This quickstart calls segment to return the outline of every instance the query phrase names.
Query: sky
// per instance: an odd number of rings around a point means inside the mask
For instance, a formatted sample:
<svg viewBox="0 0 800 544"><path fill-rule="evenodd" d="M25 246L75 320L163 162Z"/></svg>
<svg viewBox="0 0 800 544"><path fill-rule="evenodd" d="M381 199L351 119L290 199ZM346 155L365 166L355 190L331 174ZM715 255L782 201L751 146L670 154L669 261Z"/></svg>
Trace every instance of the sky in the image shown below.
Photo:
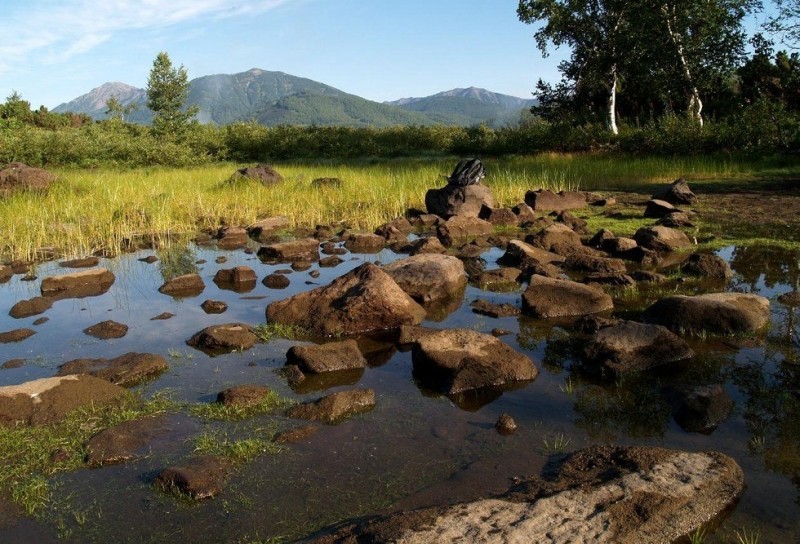
<svg viewBox="0 0 800 544"><path fill-rule="evenodd" d="M252 68L280 71L326 83L344 91L377 101L429 95L454 88L474 86L529 99L539 77L556 80L558 55L543 60L532 38L534 28L518 21L516 14L517 0L0 0L0 100L16 91L36 109L41 105L52 108L113 80L144 88L156 54L166 50L175 65L185 65L190 79L211 74L242 72Z"/></svg>

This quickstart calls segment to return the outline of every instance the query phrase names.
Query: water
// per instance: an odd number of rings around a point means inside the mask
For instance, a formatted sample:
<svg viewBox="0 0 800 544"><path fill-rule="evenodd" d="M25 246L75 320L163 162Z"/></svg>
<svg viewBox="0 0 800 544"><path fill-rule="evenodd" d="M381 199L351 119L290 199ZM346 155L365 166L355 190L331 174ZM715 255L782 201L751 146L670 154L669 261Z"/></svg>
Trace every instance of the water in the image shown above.
<svg viewBox="0 0 800 544"><path fill-rule="evenodd" d="M221 289L211 281L217 269L247 264L261 277L289 266L264 264L242 251L219 251L192 245L161 252L144 251L100 262L115 273L118 280L104 296L57 301L40 326L30 325L38 316L15 321L5 311L18 301L38 295L39 282L22 282L19 275L0 287L0 331L31 326L38 334L20 343L0 345L0 362L24 357L25 366L0 371L0 386L53 375L59 364L78 357L113 357L133 350L166 356L171 368L157 380L136 388L146 396L167 388L178 401L209 402L224 388L243 383L267 384L283 396L302 401L352 387L373 387L377 396L376 410L335 426L325 426L306 443L287 446L280 454L261 456L238 471L218 498L196 504L157 492L150 484L160 469L190 457L193 443L185 437L157 445L148 457L122 465L53 476L54 502L40 518L0 528L0 541L135 542L162 542L178 537L191 542L245 541L300 538L324 525L357 516L471 499L508 489L513 477L538 474L550 457L594 444L649 445L695 451L716 450L734 457L744 470L748 487L738 505L708 542L735 540L735 531L759 532L761 542L800 542L800 369L799 312L777 302L777 296L798 287L799 253L771 248L725 248L719 252L737 274L727 289L757 293L772 300L772 325L765 338L688 340L698 355L690 364L610 382L596 382L581 372L575 342L566 326L524 317L495 319L474 315L467 304L476 298L518 304L521 292L491 293L468 286L460 309L423 324L439 328L466 327L486 332L498 327L512 332L501 339L535 360L541 372L534 382L490 396L448 398L420 388L414 381L410 354L373 340L369 368L324 391L293 391L278 372L293 341L277 339L242 353L211 357L184 344L191 335L210 324L238 321L254 324L264 323L268 303L328 282L366 261L388 262L401 257L388 250L372 255L350 255L336 268L322 268L316 280L306 272L292 272L287 290L270 290L260 283L248 294ZM661 389L669 384L721 384L737 403L733 415L709 435L684 432L673 420ZM239 423L203 423L182 415L189 431L219 430L237 438L303 424L278 416L261 416ZM179 300L157 293L165 275L195 269L202 275L207 287L200 296ZM85 335L82 329L108 318L130 325L125 338L101 341ZM513 415L519 427L513 436L500 436L492 427L502 413ZM645 302L619 294L618 314L634 318ZM206 315L199 306L205 299L224 300L230 308L221 315ZM47 262L35 269L39 279L67 271ZM484 256L490 269L503 251L491 248ZM155 252L161 261L148 265L137 260ZM679 292L696 292L696 284L672 285ZM177 314L166 322L150 320L162 312ZM224 264L214 263L219 255L228 258Z"/></svg>

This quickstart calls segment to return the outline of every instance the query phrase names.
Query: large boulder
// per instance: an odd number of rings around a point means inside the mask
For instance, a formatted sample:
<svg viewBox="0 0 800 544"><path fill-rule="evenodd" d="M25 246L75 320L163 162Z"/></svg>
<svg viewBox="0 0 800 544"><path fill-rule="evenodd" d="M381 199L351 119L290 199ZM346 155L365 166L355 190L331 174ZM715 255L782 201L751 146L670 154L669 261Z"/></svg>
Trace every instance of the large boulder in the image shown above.
<svg viewBox="0 0 800 544"><path fill-rule="evenodd" d="M427 304L450 298L460 294L466 286L467 278L463 262L456 257L430 253L432 254L421 254L395 261L387 265L382 269L409 295L420 304Z"/></svg>
<svg viewBox="0 0 800 544"><path fill-rule="evenodd" d="M676 295L661 299L645 310L643 317L648 322L662 325L679 334L702 334L706 333L726 335L756 332L767 325L770 320L769 300L758 295L742 293L713 293L694 296Z"/></svg>
<svg viewBox="0 0 800 544"><path fill-rule="evenodd" d="M233 470L232 460L222 457L209 455L192 459L180 466L168 467L158 474L154 482L155 486L169 492L187 496L195 500L201 500L213 497L221 493Z"/></svg>
<svg viewBox="0 0 800 544"><path fill-rule="evenodd" d="M557 193L544 189L529 191L525 194L524 200L526 204L536 211L556 211L560 212L565 210L582 208L587 205L585 194L581 192L567 191L562 191Z"/></svg>
<svg viewBox="0 0 800 544"><path fill-rule="evenodd" d="M46 191L56 178L54 174L42 169L31 167L23 163L14 162L4 165L0 170L0 197L5 196L15 191L25 190L42 191Z"/></svg>
<svg viewBox="0 0 800 544"><path fill-rule="evenodd" d="M687 183L682 177L674 181L669 185L659 190L651 196L652 198L661 200L678 205L694 205L697 200L696 195L692 192Z"/></svg>
<svg viewBox="0 0 800 544"><path fill-rule="evenodd" d="M589 340L584 349L587 360L600 365L616 374L641 371L690 358L695 354L685 341L662 326L628 321L620 321L609 326L601 327Z"/></svg>
<svg viewBox="0 0 800 544"><path fill-rule="evenodd" d="M623 260L615 258L602 257L576 252L566 258L563 267L568 270L589 273L625 273L627 270Z"/></svg>
<svg viewBox="0 0 800 544"><path fill-rule="evenodd" d="M211 354L250 349L259 340L251 327L242 323L229 323L210 326L194 334L186 343L191 346Z"/></svg>
<svg viewBox="0 0 800 544"><path fill-rule="evenodd" d="M261 247L258 251L257 255L263 262L276 263L281 263L305 261L315 261L319 260L319 242L313 238L305 238L305 239L276 243Z"/></svg>
<svg viewBox="0 0 800 544"><path fill-rule="evenodd" d="M534 317L545 318L565 317L587 315L613 309L613 299L601 290L569 280L547 278L539 275L533 275L527 288L522 297L522 306L523 312Z"/></svg>
<svg viewBox="0 0 800 544"><path fill-rule="evenodd" d="M239 169L231 176L230 180L235 181L239 179L247 179L257 181L266 186L275 185L281 183L283 179L282 175L269 165L261 164L254 166L246 167Z"/></svg>
<svg viewBox="0 0 800 544"><path fill-rule="evenodd" d="M5 425L25 424L30 425L47 424L61 420L70 412L78 408L109 403L118 399L127 392L124 388L93 376L82 374L83 375L62 376L38 379L17 385L0 387L0 424Z"/></svg>
<svg viewBox="0 0 800 544"><path fill-rule="evenodd" d="M299 326L313 334L324 336L362 333L377 330L393 329L405 324L418 324L426 317L426 311L398 286L390 276L373 264L365 263L327 285L283 300L271 303L266 310L267 321Z"/></svg>
<svg viewBox="0 0 800 544"><path fill-rule="evenodd" d="M446 221L438 226L436 231L437 237L444 246L451 246L458 241L464 241L468 239L492 233L493 231L493 225L487 221L472 216L460 215L456 215Z"/></svg>
<svg viewBox="0 0 800 544"><path fill-rule="evenodd" d="M336 424L352 416L370 411L375 407L375 392L370 389L360 389L333 393L315 401L303 403L289 408L286 413L287 417L320 421L327 424Z"/></svg>
<svg viewBox="0 0 800 544"><path fill-rule="evenodd" d="M731 415L734 407L734 401L720 384L677 388L667 394L672 406L672 415L676 422L687 432L697 432L708 434Z"/></svg>
<svg viewBox="0 0 800 544"><path fill-rule="evenodd" d="M193 273L178 276L168 280L161 286L159 287L158 291L167 295L179 298L196 296L202 293L205 288L205 284L199 274Z"/></svg>
<svg viewBox="0 0 800 544"><path fill-rule="evenodd" d="M538 233L526 236L525 242L531 245L559 255L565 256L588 249L582 245L581 237L568 226L562 223L555 223L538 232Z"/></svg>
<svg viewBox="0 0 800 544"><path fill-rule="evenodd" d="M548 251L519 240L512 240L508 242L504 255L498 259L498 263L502 265L523 268L533 263L544 264L556 263L556 264L564 262L565 257Z"/></svg>
<svg viewBox="0 0 800 544"><path fill-rule="evenodd" d="M504 494L496 497L375 517L340 524L310 542L318 544L369 542L393 542L399 544L462 542L503 543L519 542L630 543L655 544L687 540L733 506L744 491L744 473L736 462L724 454L713 452L694 453L647 447L596 446L573 453L546 471L543 477L525 479Z"/></svg>
<svg viewBox="0 0 800 544"><path fill-rule="evenodd" d="M333 342L320 345L294 346L288 350L286 365L297 365L303 373L319 373L344 370L361 369L366 368L367 362L355 340L346 340L341 342Z"/></svg>
<svg viewBox="0 0 800 544"><path fill-rule="evenodd" d="M101 358L95 359L83 358L66 362L59 367L58 376L63 376L79 374L87 374L124 387L132 386L156 377L168 368L166 360L160 355L145 353L130 352L112 359L105 359Z"/></svg>
<svg viewBox="0 0 800 544"><path fill-rule="evenodd" d="M685 274L705 278L721 280L728 280L733 277L733 273L730 267L726 261L720 257L712 254L705 254L695 253L690 255L682 266L681 271Z"/></svg>
<svg viewBox="0 0 800 544"><path fill-rule="evenodd" d="M634 239L638 245L644 248L659 252L669 252L688 247L692 245L691 241L682 231L664 226L641 227L634 235Z"/></svg>
<svg viewBox="0 0 800 544"><path fill-rule="evenodd" d="M104 268L99 268L44 278L41 283L41 292L43 296L56 299L69 298L80 298L90 296L97 296L107 292L115 280L114 273Z"/></svg>
<svg viewBox="0 0 800 544"><path fill-rule="evenodd" d="M479 184L475 184L462 187L449 184L442 188L428 190L425 196L425 203L427 212L447 219L455 215L478 217L483 206L494 209L495 203L490 187Z"/></svg>
<svg viewBox="0 0 800 544"><path fill-rule="evenodd" d="M415 375L430 388L449 394L457 394L465 391L490 387L502 387L521 381L533 380L537 374L537 370L532 360L526 356L515 351L496 337L467 329L457 329L440 331L420 337L414 345L412 353Z"/></svg>

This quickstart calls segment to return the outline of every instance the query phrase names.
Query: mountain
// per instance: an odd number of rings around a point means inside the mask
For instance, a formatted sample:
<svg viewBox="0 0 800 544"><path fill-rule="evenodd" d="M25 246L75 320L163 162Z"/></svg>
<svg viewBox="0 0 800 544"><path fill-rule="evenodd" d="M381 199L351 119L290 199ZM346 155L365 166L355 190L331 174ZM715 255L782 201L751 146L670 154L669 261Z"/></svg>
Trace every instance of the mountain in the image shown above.
<svg viewBox="0 0 800 544"><path fill-rule="evenodd" d="M287 74L254 68L244 73L203 76L190 81L187 104L199 106L198 121L223 125L238 121L256 121L265 125L293 124L298 125L327 125L384 127L399 125L430 125L434 124L469 126L484 123L496 126L518 121L520 112L534 102L475 88L458 89L423 98L408 98L389 103L374 102L316 81ZM115 95L123 106L134 103L139 107L127 118L133 122L147 124L152 121L152 113L146 108L146 91L121 83L106 83L84 95L57 107L52 111L85 113L96 119L105 119L106 102Z"/></svg>
<svg viewBox="0 0 800 544"><path fill-rule="evenodd" d="M484 89L471 87L450 90L427 97L413 98L405 98L386 103L411 111L423 112L435 119L448 119L460 125L467 126L482 123L497 127L520 121L520 114L538 102L533 99L525 99L492 92Z"/></svg>

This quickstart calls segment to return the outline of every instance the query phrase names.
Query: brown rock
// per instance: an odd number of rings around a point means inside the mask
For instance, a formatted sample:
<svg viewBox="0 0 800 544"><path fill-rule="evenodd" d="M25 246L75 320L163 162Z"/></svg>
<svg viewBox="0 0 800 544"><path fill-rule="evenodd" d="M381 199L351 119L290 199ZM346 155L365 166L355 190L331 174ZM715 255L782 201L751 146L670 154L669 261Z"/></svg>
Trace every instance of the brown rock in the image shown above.
<svg viewBox="0 0 800 544"><path fill-rule="evenodd" d="M687 182L682 178L678 178L669 185L656 192L653 196L654 199L660 199L673 204L682 205L694 205L698 199L689 187Z"/></svg>
<svg viewBox="0 0 800 544"><path fill-rule="evenodd" d="M83 330L84 334L86 334L101 339L111 339L124 337L128 331L128 326L111 320L107 320L89 327Z"/></svg>
<svg viewBox="0 0 800 544"><path fill-rule="evenodd" d="M556 263L563 263L565 259L563 256L542 249L518 240L511 240L506 247L506 252L498 261L500 265L522 268L526 267L533 263L545 264Z"/></svg>
<svg viewBox="0 0 800 544"><path fill-rule="evenodd" d="M668 202L657 199L648 200L644 214L644 218L662 218L676 211L680 211Z"/></svg>
<svg viewBox="0 0 800 544"><path fill-rule="evenodd" d="M87 374L117 385L125 387L136 385L144 381L155 378L168 368L166 361L162 356L146 353L129 352L113 359L90 359L86 358L73 360L60 365L57 376L67 376L77 374Z"/></svg>
<svg viewBox="0 0 800 544"><path fill-rule="evenodd" d="M458 296L466 286L467 278L463 263L458 258L450 256L437 254L421 254L395 261L387 265L383 269L397 284L404 291L416 301L422 304L429 304Z"/></svg>
<svg viewBox="0 0 800 544"><path fill-rule="evenodd" d="M519 218L511 208L491 208L483 206L479 214L479 218L488 221L494 225L509 226L515 226L519 224Z"/></svg>
<svg viewBox="0 0 800 544"><path fill-rule="evenodd" d="M345 248L354 253L375 253L384 249L387 240L380 235L364 233L365 234L352 234L344 244Z"/></svg>
<svg viewBox="0 0 800 544"><path fill-rule="evenodd" d="M447 250L441 242L436 237L425 237L417 240L412 243L412 247L410 253L411 256L422 254L442 254L447 252Z"/></svg>
<svg viewBox="0 0 800 544"><path fill-rule="evenodd" d="M97 296L108 291L115 280L114 274L105 268L99 268L79 272L44 278L41 284L41 292L43 296L59 299L66 298L80 298L88 296Z"/></svg>
<svg viewBox="0 0 800 544"><path fill-rule="evenodd" d="M536 220L536 216L535 211L531 207L524 203L520 203L512 208L512 212L517 215L517 224L521 225L527 222L531 222Z"/></svg>
<svg viewBox="0 0 800 544"><path fill-rule="evenodd" d="M166 282L157 290L163 294L179 298L196 296L202 293L205 288L205 284L199 274L185 274L171 279Z"/></svg>
<svg viewBox="0 0 800 544"><path fill-rule="evenodd" d="M635 234L634 238L638 245L644 248L659 252L668 252L683 248L690 247L692 244L686 235L681 231L667 227L661 226L639 228Z"/></svg>
<svg viewBox="0 0 800 544"><path fill-rule="evenodd" d="M582 253L572 253L565 261L563 265L567 270L590 273L626 273L626 268L624 261L620 259L593 256Z"/></svg>
<svg viewBox="0 0 800 544"><path fill-rule="evenodd" d="M281 274L274 273L267 276L262 280L262 284L271 289L284 289L289 286L291 282L289 278Z"/></svg>
<svg viewBox="0 0 800 544"><path fill-rule="evenodd" d="M528 191L525 196L525 203L536 211L560 211L585 207L587 204L584 193L571 191L555 193L549 190L537 190L535 191Z"/></svg>
<svg viewBox="0 0 800 544"><path fill-rule="evenodd" d="M288 350L286 365L296 365L303 373L317 373L365 368L367 363L355 340L347 340L340 342L333 342L320 345L294 346Z"/></svg>
<svg viewBox="0 0 800 544"><path fill-rule="evenodd" d="M255 240L263 242L267 240L270 236L279 231L289 229L289 220L284 217L271 217L267 218L261 219L250 225L247 228L248 235Z"/></svg>
<svg viewBox="0 0 800 544"><path fill-rule="evenodd" d="M0 197L6 196L12 192L25 190L34 191L46 191L49 187L56 179L55 175L45 170L28 166L25 163L13 162L5 165L0 168Z"/></svg>
<svg viewBox="0 0 800 544"><path fill-rule="evenodd" d="M10 369L22 367L25 363L25 360L20 358L11 359L3 363L0 368L5 369Z"/></svg>
<svg viewBox="0 0 800 544"><path fill-rule="evenodd" d="M287 410L287 416L293 418L315 420L328 424L335 424L355 415L371 411L375 406L375 392L370 389L360 389L334 393L326 396L316 401L296 405Z"/></svg>
<svg viewBox="0 0 800 544"><path fill-rule="evenodd" d="M219 229L216 235L217 243L217 248L226 250L243 248L247 245L249 238L247 230L245 228L232 226L233 227L223 227Z"/></svg>
<svg viewBox="0 0 800 544"><path fill-rule="evenodd" d="M276 185L283 181L282 175L269 165L259 164L258 165L239 169L230 177L231 181L243 178L257 181L266 186Z"/></svg>
<svg viewBox="0 0 800 544"><path fill-rule="evenodd" d="M22 341L37 333L33 329L21 328L5 332L0 333L0 344L10 343Z"/></svg>
<svg viewBox="0 0 800 544"><path fill-rule="evenodd" d="M685 431L692 432L709 433L730 416L734 407L733 400L720 384L680 388L672 395L673 413L673 418Z"/></svg>
<svg viewBox="0 0 800 544"><path fill-rule="evenodd" d="M480 289L491 291L511 291L516 290L519 286L518 282L522 273L520 269L508 267L498 269L490 270L481 273L475 281L475 283Z"/></svg>
<svg viewBox="0 0 800 544"><path fill-rule="evenodd" d="M531 278L529 286L523 295L522 302L522 308L523 312L534 317L547 318L577 316L601 312L612 309L613 305L611 297L602 291L573 281L548 278L534 274Z"/></svg>
<svg viewBox="0 0 800 544"><path fill-rule="evenodd" d="M526 236L525 242L531 245L559 255L567 256L583 248L580 236L576 233L567 225L560 223L556 223L535 234Z"/></svg>
<svg viewBox="0 0 800 544"><path fill-rule="evenodd" d="M248 408L260 404L271 391L270 387L249 384L232 387L219 392L217 396L216 402L226 406Z"/></svg>
<svg viewBox="0 0 800 544"><path fill-rule="evenodd" d="M238 350L248 350L258 342L258 338L251 327L242 323L229 323L210 326L200 331L191 337L186 343L191 346L211 354L215 354L221 352L228 352Z"/></svg>
<svg viewBox="0 0 800 544"><path fill-rule="evenodd" d="M207 299L200 305L206 314L219 314L224 313L228 309L228 305L223 301L219 301Z"/></svg>
<svg viewBox="0 0 800 544"><path fill-rule="evenodd" d="M121 463L131 460L148 453L148 446L153 440L170 432L170 427L166 417L158 416L127 421L106 429L93 436L88 442L86 448L87 453L85 461L89 466L94 467Z"/></svg>
<svg viewBox="0 0 800 544"><path fill-rule="evenodd" d="M476 184L460 187L449 184L442 188L428 190L425 196L425 203L428 213L447 219L455 215L467 216L477 218L483 206L494 208L495 202L490 188L480 184Z"/></svg>
<svg viewBox="0 0 800 544"><path fill-rule="evenodd" d="M63 268L90 268L99 265L99 259L93 256L89 257L76 259L65 261L60 262L59 266Z"/></svg>
<svg viewBox="0 0 800 544"><path fill-rule="evenodd" d="M473 312L481 315L485 315L494 318L498 318L520 315L520 309L510 304L497 304L491 303L485 300L475 300L470 305Z"/></svg>
<svg viewBox="0 0 800 544"><path fill-rule="evenodd" d="M406 345L418 342L423 337L437 332L441 329L435 329L427 327L404 325L399 328L397 344Z"/></svg>
<svg viewBox="0 0 800 544"><path fill-rule="evenodd" d="M493 225L488 222L472 216L457 215L452 217L437 227L437 238L446 246L451 246L456 242L492 233L493 231Z"/></svg>
<svg viewBox="0 0 800 544"><path fill-rule="evenodd" d="M769 300L756 294L732 293L716 293L693 296L676 295L661 299L645 310L643 316L647 322L662 325L679 334L700 334L707 333L725 335L756 332L767 325L770 321Z"/></svg>
<svg viewBox="0 0 800 544"><path fill-rule="evenodd" d="M319 260L319 244L317 240L313 238L307 238L286 242L276 243L261 247L257 254L262 261L271 263L280 262L315 261Z"/></svg>
<svg viewBox="0 0 800 544"><path fill-rule="evenodd" d="M184 495L196 500L211 498L221 493L226 482L232 471L232 463L227 459L216 456L202 456L191 460L183 466L171 467L163 470L155 479L155 485L163 490Z"/></svg>
<svg viewBox="0 0 800 544"><path fill-rule="evenodd" d="M167 320L175 316L176 315L169 312L164 312L150 319L153 320Z"/></svg>
<svg viewBox="0 0 800 544"><path fill-rule="evenodd" d="M276 434L273 439L278 444L303 442L318 432L320 427L316 425L307 425L277 433Z"/></svg>
<svg viewBox="0 0 800 544"><path fill-rule="evenodd" d="M684 274L722 280L730 280L734 274L725 260L715 255L694 253L690 255L681 269Z"/></svg>
<svg viewBox="0 0 800 544"><path fill-rule="evenodd" d="M502 414L499 418L495 425L496 430L502 435L509 435L514 433L517 429L517 425L514 419L510 415L506 414Z"/></svg>

